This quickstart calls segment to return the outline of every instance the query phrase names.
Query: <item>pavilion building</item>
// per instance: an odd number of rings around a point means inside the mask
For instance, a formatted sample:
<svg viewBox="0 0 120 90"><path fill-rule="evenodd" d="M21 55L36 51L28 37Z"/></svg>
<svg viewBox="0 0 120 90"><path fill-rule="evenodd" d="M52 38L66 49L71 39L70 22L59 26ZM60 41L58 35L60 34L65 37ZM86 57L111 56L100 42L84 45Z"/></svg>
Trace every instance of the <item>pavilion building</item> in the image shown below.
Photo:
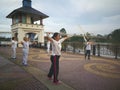
<svg viewBox="0 0 120 90"><path fill-rule="evenodd" d="M36 41L39 43L44 43L44 30L43 19L50 17L45 14L33 8L32 8L31 4L31 0L23 0L23 6L17 9L16 9L10 13L10 14L5 17L10 18L12 19L12 23L11 28L12 37L16 37L18 40L18 42L23 41L23 37L27 36L28 38L29 36L30 41L38 40ZM34 22L39 21L39 24L37 24Z"/></svg>

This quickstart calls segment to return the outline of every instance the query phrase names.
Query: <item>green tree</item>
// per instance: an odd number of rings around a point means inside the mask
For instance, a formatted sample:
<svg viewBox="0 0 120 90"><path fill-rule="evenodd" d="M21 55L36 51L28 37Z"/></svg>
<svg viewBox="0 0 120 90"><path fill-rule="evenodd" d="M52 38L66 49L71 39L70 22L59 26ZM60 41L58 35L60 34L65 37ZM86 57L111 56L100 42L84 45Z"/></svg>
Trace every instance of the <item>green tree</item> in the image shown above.
<svg viewBox="0 0 120 90"><path fill-rule="evenodd" d="M61 35L64 36L68 33L66 31L65 28L62 28L60 31Z"/></svg>
<svg viewBox="0 0 120 90"><path fill-rule="evenodd" d="M105 36L104 36L100 34L96 34L98 35L95 37L95 42L100 42L105 43L103 42L108 42L105 34Z"/></svg>
<svg viewBox="0 0 120 90"><path fill-rule="evenodd" d="M114 30L111 34L107 35L110 37L110 41L113 43L120 43L120 29L118 29Z"/></svg>
<svg viewBox="0 0 120 90"><path fill-rule="evenodd" d="M82 36L74 36L70 38L70 41L73 42L84 42L84 40Z"/></svg>

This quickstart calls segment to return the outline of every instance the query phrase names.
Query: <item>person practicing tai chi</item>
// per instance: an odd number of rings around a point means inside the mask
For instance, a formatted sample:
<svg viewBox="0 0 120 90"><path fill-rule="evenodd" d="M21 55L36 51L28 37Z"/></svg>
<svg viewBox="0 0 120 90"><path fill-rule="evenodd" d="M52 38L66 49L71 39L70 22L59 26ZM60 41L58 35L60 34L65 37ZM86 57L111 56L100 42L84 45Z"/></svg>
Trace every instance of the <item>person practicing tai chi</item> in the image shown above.
<svg viewBox="0 0 120 90"><path fill-rule="evenodd" d="M49 56L50 50L50 41L48 39L47 44L47 52Z"/></svg>
<svg viewBox="0 0 120 90"><path fill-rule="evenodd" d="M11 54L12 53L11 57L12 59L16 59L16 51L17 45L18 43L16 38L14 37L12 37L11 46L12 50Z"/></svg>
<svg viewBox="0 0 120 90"><path fill-rule="evenodd" d="M90 39L86 38L85 35L83 36L85 43L85 61L88 56L88 60L90 60L91 49L92 43L91 41L90 43Z"/></svg>
<svg viewBox="0 0 120 90"><path fill-rule="evenodd" d="M60 38L60 34L56 32L56 33L53 34L52 38L48 36L47 37L50 42L51 42L52 46L52 53L50 57L51 62L51 66L48 74L48 78L51 79L52 79L52 76L54 76L53 79L53 83L58 84L59 82L58 78L59 68L59 61L61 54L61 50L62 46L61 48L61 43L68 38L70 37L66 36L62 38Z"/></svg>
<svg viewBox="0 0 120 90"><path fill-rule="evenodd" d="M29 47L29 39L26 37L23 38L24 41L20 43L23 45L23 59L22 64L25 66L29 65L27 63L28 59Z"/></svg>
<svg viewBox="0 0 120 90"><path fill-rule="evenodd" d="M89 40L89 38L86 43L85 52L86 50L85 55L85 60L88 55L88 60L90 60L91 48L91 42Z"/></svg>

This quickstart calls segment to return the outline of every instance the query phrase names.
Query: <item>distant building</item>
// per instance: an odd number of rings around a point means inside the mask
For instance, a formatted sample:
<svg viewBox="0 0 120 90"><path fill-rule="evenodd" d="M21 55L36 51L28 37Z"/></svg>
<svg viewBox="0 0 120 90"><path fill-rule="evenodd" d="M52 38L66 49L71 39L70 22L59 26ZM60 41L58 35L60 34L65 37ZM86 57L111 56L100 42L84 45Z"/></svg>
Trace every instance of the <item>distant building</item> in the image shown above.
<svg viewBox="0 0 120 90"><path fill-rule="evenodd" d="M0 37L11 38L12 34L11 36L11 32L6 32L8 31L4 32L6 31L0 31Z"/></svg>
<svg viewBox="0 0 120 90"><path fill-rule="evenodd" d="M31 7L31 0L23 0L23 6L17 9L16 9L13 11L7 16L5 17L10 18L12 18L12 24L11 26L12 36L16 37L18 40L18 42L23 40L23 37L27 36L28 37L29 37L31 41L34 41L35 38L37 38L38 43L44 43L44 30L43 19L50 17L37 10ZM40 24L34 24L34 22L37 22L35 21L40 21Z"/></svg>

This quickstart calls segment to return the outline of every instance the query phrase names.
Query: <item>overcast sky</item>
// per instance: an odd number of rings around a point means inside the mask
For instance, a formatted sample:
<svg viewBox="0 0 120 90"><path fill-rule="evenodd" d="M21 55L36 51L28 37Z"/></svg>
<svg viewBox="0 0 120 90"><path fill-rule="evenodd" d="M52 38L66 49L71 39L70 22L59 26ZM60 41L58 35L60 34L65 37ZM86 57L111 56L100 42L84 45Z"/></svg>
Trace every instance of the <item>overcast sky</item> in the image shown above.
<svg viewBox="0 0 120 90"><path fill-rule="evenodd" d="M65 28L67 32L67 33L78 34L89 32L90 33L97 34L101 34L103 35L111 33L114 30L120 28L120 0L32 0L32 6L35 10L36 9L49 16L49 18L44 19L43 22L45 26L45 31L56 32L60 32L58 31L62 28ZM10 31L11 27L10 28L11 23L11 19L6 18L6 16L14 10L22 6L22 0L0 0L0 31Z"/></svg>

